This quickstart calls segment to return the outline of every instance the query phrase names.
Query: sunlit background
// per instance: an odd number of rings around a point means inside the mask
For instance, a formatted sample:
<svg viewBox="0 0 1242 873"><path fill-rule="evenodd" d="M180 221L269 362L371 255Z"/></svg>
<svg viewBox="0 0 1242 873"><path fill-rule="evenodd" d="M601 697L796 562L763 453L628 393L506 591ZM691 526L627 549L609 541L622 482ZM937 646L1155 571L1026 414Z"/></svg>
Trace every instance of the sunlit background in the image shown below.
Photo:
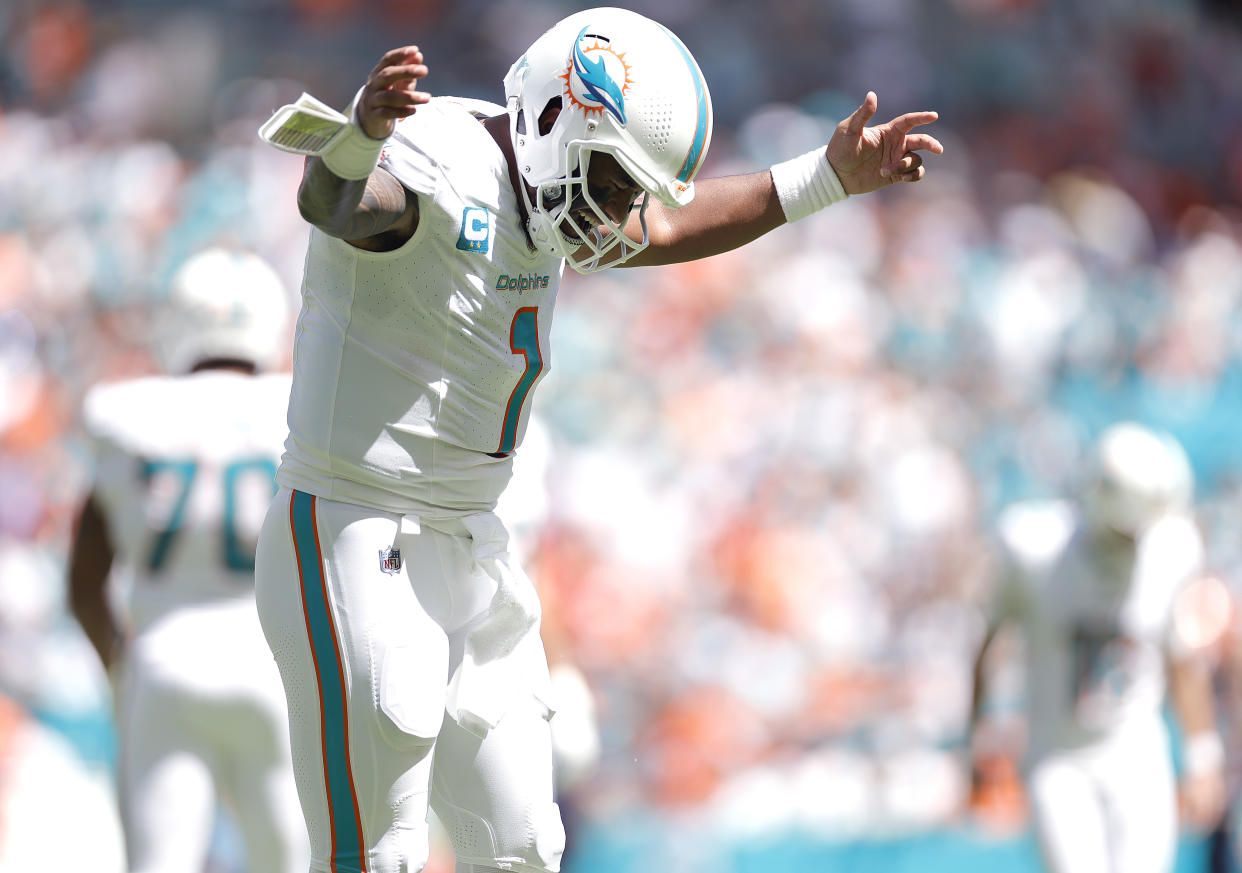
<svg viewBox="0 0 1242 873"><path fill-rule="evenodd" d="M712 92L717 125L704 176L759 169L823 143L870 88L879 94L879 117L936 108L945 155L929 158L927 180L847 201L735 253L684 266L566 277L553 330L553 367L535 399L536 422L510 508L544 599L548 652L585 681L565 716L562 802L571 833L565 871L1038 870L1017 778L970 802L966 725L972 664L992 569L988 543L996 511L1011 499L1064 494L1093 436L1121 417L1165 427L1183 441L1194 465L1210 570L1242 593L1242 4L1232 0L788 0L770 3L648 0L627 5L672 27L699 60ZM29 773L0 781L0 830L41 827L88 858L115 858L109 682L65 605L65 560L73 518L92 478L78 406L91 383L153 372L151 314L173 269L192 252L214 242L253 248L278 267L295 306L307 232L294 203L302 163L259 142L258 123L303 91L343 107L386 48L415 42L426 52L429 92L499 100L506 68L553 21L587 4L523 0L148 0L9 0L0 6L0 691L0 771ZM992 702L999 750L1021 754L1020 689L1001 665ZM236 833L222 816L210 864L215 873L237 871ZM1185 832L1178 872L1206 869L1203 835ZM11 741L27 723L47 728L32 745ZM429 870L452 869L441 843Z"/></svg>

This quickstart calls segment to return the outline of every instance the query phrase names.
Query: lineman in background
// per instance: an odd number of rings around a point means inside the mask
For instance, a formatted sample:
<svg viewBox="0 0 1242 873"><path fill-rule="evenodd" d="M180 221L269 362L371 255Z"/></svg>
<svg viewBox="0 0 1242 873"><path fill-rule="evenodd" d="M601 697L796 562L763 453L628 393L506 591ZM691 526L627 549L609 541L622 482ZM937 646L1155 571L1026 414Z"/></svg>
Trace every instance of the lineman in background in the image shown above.
<svg viewBox="0 0 1242 873"><path fill-rule="evenodd" d="M1183 798L1189 824L1210 829L1221 813L1223 802L1222 758L1205 666L1177 630L1188 587L1202 574L1203 543L1191 513L1192 473L1182 448L1170 437L1131 423L1110 426L1097 443L1089 482L1079 503L1019 504L1004 511L998 530L1006 568L998 584L989 628L976 663L971 725L978 721L985 650L1003 624L1019 626L1025 643L1027 751L1024 773L1041 854L1050 873L1166 873L1173 868L1178 832L1177 791L1162 707L1168 691L1185 736Z"/></svg>
<svg viewBox="0 0 1242 873"><path fill-rule="evenodd" d="M95 386L86 396L82 418L95 453L95 483L78 521L70 562L71 606L117 687L120 796L130 870L136 873L183 873L203 868L213 831L217 797L231 806L244 837L251 872L305 873L310 853L292 772L283 688L260 629L254 602L254 549L263 516L275 490L274 476L285 434L289 375L270 371L282 364L288 344L288 303L283 285L270 266L249 253L210 249L191 257L174 276L169 301L156 326L159 356L167 375ZM134 579L126 610L114 610L107 583L114 563L126 566Z"/></svg>

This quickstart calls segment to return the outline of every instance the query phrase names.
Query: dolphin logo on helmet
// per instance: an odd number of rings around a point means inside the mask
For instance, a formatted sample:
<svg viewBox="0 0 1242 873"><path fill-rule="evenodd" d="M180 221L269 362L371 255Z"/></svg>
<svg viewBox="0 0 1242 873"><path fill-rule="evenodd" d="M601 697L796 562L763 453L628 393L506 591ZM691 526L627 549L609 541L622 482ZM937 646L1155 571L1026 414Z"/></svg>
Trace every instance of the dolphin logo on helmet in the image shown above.
<svg viewBox="0 0 1242 873"><path fill-rule="evenodd" d="M565 77L568 97L587 111L601 112L607 109L623 126L626 122L624 94L626 84L619 84L608 70L608 59L622 66L627 84L629 69L625 66L624 57L603 44L600 37L596 36L596 44L584 50L582 42L589 37L587 24L580 32L574 46L571 65ZM600 106L589 106L586 100L592 100ZM581 84L581 90L574 88L575 80ZM596 58L589 57L588 52L596 53Z"/></svg>

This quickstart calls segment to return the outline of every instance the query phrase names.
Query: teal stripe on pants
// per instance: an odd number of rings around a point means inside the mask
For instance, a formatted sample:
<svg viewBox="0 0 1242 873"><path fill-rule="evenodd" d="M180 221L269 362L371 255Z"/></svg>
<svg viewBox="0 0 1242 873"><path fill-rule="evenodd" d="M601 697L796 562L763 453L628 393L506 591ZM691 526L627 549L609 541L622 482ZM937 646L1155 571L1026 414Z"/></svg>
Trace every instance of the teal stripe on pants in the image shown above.
<svg viewBox="0 0 1242 873"><path fill-rule="evenodd" d="M323 573L314 512L315 497L294 490L291 500L291 527L299 562L302 590L312 654L318 680L322 718L324 771L333 841L332 870L358 873L365 871L365 848L353 789L348 745L347 704L344 671Z"/></svg>

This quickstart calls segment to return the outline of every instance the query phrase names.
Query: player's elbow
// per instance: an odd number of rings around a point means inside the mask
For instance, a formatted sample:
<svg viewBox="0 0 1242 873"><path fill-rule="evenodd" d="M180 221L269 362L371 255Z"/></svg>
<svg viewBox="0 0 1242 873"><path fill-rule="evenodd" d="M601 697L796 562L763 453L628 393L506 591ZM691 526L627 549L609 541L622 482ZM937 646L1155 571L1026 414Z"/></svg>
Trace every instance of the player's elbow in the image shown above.
<svg viewBox="0 0 1242 873"><path fill-rule="evenodd" d="M327 209L321 204L299 198L299 212L304 220L326 234L341 239L346 239L361 235L356 232L352 222Z"/></svg>
<svg viewBox="0 0 1242 873"><path fill-rule="evenodd" d="M304 183L299 190L297 201L299 214L308 223L330 234L333 232L332 215L320 198L315 197L309 186Z"/></svg>
<svg viewBox="0 0 1242 873"><path fill-rule="evenodd" d="M82 566L82 562L76 561L69 575L68 605L71 613L80 623L84 623L94 616L98 614L105 601L103 590L106 579L106 571L100 573L100 568Z"/></svg>
<svg viewBox="0 0 1242 873"><path fill-rule="evenodd" d="M674 211L657 202L649 208L647 219L647 233L650 246L660 249L666 249L676 246L680 241Z"/></svg>
<svg viewBox="0 0 1242 873"><path fill-rule="evenodd" d="M352 213L352 203L341 189L348 183L330 174L318 158L308 158L297 196L298 211L302 218L310 224L332 236L344 236L348 230L344 217Z"/></svg>

